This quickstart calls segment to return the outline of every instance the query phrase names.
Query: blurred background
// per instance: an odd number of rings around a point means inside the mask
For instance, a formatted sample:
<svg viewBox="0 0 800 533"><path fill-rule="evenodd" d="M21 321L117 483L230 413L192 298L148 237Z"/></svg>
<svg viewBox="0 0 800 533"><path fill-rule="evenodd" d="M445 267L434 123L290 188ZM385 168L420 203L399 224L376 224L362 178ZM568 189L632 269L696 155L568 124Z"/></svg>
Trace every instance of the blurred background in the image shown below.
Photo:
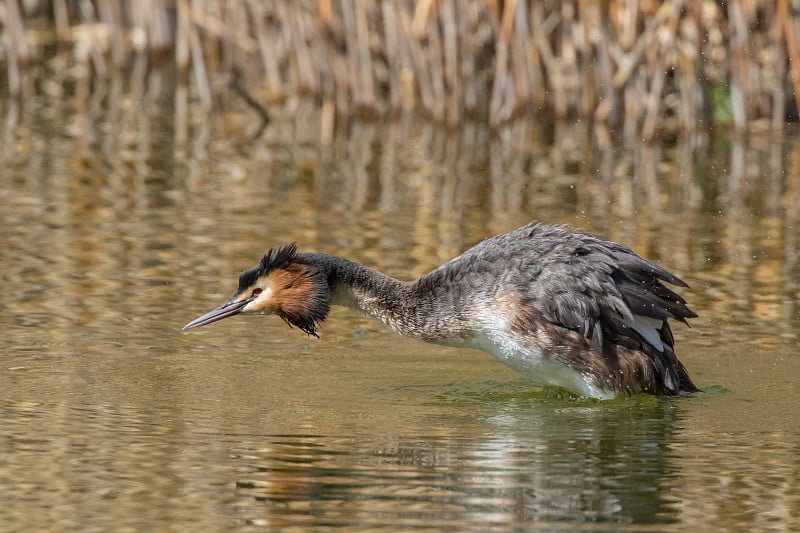
<svg viewBox="0 0 800 533"><path fill-rule="evenodd" d="M471 528L494 526L637 530L654 523L661 530L797 529L800 525L797 455L800 300L800 144L796 126L800 57L800 1L570 1L418 0L414 1L6 0L0 7L0 222L0 310L0 530L37 529L325 526ZM398 337L354 312L336 309L315 340L271 317L232 319L186 335L179 327L230 297L238 274L273 246L296 240L301 250L340 254L406 280L421 275L481 240L532 221L564 223L629 245L679 275L692 286L681 292L700 316L689 327L675 326L678 354L705 393L670 403L640 398L608 403L586 402L537 388L482 353L425 345Z"/></svg>

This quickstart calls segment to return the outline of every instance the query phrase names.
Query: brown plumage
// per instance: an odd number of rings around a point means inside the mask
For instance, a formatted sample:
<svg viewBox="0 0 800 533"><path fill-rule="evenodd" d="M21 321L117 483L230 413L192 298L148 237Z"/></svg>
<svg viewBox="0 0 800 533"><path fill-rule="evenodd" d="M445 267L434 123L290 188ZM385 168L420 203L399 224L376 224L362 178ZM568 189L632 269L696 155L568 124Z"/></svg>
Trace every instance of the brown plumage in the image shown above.
<svg viewBox="0 0 800 533"><path fill-rule="evenodd" d="M276 314L289 324L317 337L317 327L326 319L332 304L349 306L376 318L401 334L434 343L479 348L540 383L560 386L583 395L607 399L618 394L646 393L671 395L698 390L674 352L674 340L667 319L683 321L695 315L680 296L665 286L663 282L683 287L687 284L655 263L643 259L627 247L586 234L572 232L561 226L529 225L509 233L492 237L415 281L399 281L367 267L339 257L314 253L298 253L295 244L270 250L256 266L241 273L237 291L228 302L184 327L198 327L241 312Z"/></svg>

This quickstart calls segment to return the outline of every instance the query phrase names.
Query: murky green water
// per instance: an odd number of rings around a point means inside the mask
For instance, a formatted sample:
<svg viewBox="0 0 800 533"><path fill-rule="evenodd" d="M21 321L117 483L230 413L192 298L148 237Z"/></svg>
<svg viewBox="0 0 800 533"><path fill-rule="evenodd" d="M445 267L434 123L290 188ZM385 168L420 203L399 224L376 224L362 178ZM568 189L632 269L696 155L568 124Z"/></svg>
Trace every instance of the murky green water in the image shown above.
<svg viewBox="0 0 800 533"><path fill-rule="evenodd" d="M576 126L543 133L520 126L496 139L477 126L446 132L416 120L389 125L351 124L330 147L318 146L318 116L302 107L291 117L279 117L258 140L248 136L258 125L235 113L210 121L173 116L171 109L125 101L113 112L92 109L81 119L68 104L37 102L7 111L3 134L0 330L0 530L209 530L336 526L441 529L547 528L586 531L789 530L800 528L799 307L800 142L794 138L606 148L592 147L591 135ZM679 354L706 392L694 398L664 400L644 397L604 402L574 400L535 388L485 354L403 340L351 311L335 310L318 341L288 328L276 317L240 317L187 333L179 327L229 297L239 271L255 262L269 246L297 240L301 248L345 255L402 278L418 276L488 235L515 228L531 219L568 223L629 244L646 256L660 261L693 285L685 294L699 315L690 328L675 326Z"/></svg>

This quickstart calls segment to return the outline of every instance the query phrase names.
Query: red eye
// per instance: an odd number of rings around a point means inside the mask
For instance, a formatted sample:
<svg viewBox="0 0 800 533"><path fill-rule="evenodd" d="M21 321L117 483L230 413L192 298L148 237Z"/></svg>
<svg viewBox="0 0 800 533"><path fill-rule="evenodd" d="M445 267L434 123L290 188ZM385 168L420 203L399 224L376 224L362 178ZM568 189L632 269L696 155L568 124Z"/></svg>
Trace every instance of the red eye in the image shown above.
<svg viewBox="0 0 800 533"><path fill-rule="evenodd" d="M254 288L252 292L252 296L255 297L261 294L262 293L262 289L260 288Z"/></svg>

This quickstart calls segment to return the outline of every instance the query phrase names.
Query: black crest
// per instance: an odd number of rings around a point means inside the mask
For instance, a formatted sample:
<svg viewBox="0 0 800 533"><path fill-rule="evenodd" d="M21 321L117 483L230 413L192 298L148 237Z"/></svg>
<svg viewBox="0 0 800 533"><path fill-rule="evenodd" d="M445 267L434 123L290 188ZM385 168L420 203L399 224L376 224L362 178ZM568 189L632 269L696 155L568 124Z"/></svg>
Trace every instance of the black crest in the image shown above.
<svg viewBox="0 0 800 533"><path fill-rule="evenodd" d="M281 268L295 260L297 255L297 247L296 243L291 243L285 246L270 249L263 257L258 265L242 272L239 277L239 281L238 292L242 292L249 287L254 284L257 279L266 275L273 270Z"/></svg>

